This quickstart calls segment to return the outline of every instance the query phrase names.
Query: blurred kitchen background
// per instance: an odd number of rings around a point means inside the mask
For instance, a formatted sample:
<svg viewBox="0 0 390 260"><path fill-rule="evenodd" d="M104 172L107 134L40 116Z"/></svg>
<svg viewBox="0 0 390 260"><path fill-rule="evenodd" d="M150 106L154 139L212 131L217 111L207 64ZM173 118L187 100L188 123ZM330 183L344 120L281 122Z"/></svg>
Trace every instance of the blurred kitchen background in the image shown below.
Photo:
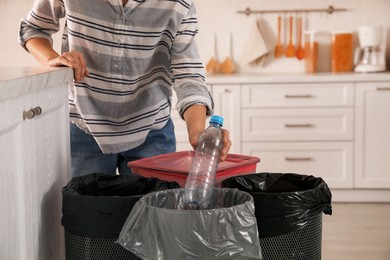
<svg viewBox="0 0 390 260"><path fill-rule="evenodd" d="M261 20L264 38L268 39L272 48L275 44L277 36L277 18L280 14L284 19L282 26L282 43L287 45L289 36L287 20L292 14L294 18L293 35L293 43L297 44L297 36L296 17L302 16L303 24L303 30L326 31L347 31L356 33L358 28L362 26L384 26L387 31L390 26L390 17L386 13L390 8L390 1L386 0L283 0L215 0L211 1L203 0L195 0L198 12L199 22L199 31L198 42L201 54L205 62L213 56L218 55L222 60L229 55L237 64L237 69L242 72L304 72L304 63L295 59L283 59L269 60L262 66L251 66L241 62L245 46L252 35L251 30L256 20ZM325 12L301 13L297 12L285 13L273 13L248 15L236 13L249 7L253 10L281 10L314 9L326 9L330 6L337 8L344 8L348 11L329 14ZM390 41L387 40L387 56L390 57ZM217 42L214 49L215 37ZM390 39L389 32L386 38ZM214 53L216 48L218 53Z"/></svg>
<svg viewBox="0 0 390 260"><path fill-rule="evenodd" d="M224 60L227 55L233 60L236 66L236 71L243 72L304 72L304 62L296 59L274 59L270 57L263 63L259 65L249 65L243 61L245 47L248 41L259 35L253 35L253 27L257 20L261 20L263 31L263 37L269 42L271 47L275 46L277 34L277 18L280 14L284 18L282 26L282 43L286 44L289 38L287 18L291 15L294 17L293 42L297 43L297 33L296 18L302 15L303 25L303 30L329 31L345 31L356 32L359 26L381 26L390 27L390 17L387 12L390 8L390 1L385 0L274 0L194 0L198 13L199 26L198 43L201 56L206 64L212 56ZM19 20L24 17L33 4L33 0L2 0L0 3L2 31L2 40L0 44L2 55L0 66L37 65L36 61L17 45L17 39ZM249 7L253 10L271 10L326 9L330 6L349 9L347 11L330 14L325 12L305 13L294 12L286 13L253 14L249 16L237 13ZM55 46L59 51L61 34L56 34L55 39ZM390 40L387 40L387 56L390 56ZM389 32L386 37L390 39Z"/></svg>

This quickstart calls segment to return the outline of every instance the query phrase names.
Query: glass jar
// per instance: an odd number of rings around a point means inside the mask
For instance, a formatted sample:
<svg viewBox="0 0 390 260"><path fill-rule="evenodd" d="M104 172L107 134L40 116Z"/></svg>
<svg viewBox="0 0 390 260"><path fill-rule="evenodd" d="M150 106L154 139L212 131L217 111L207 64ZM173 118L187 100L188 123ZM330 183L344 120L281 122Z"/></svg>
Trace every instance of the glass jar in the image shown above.
<svg viewBox="0 0 390 260"><path fill-rule="evenodd" d="M304 43L305 53L305 70L307 73L326 72L331 71L331 64L330 60L331 54L331 36L330 32L320 31L304 31L304 37L305 45Z"/></svg>
<svg viewBox="0 0 390 260"><path fill-rule="evenodd" d="M353 67L353 42L354 38L352 32L332 32L332 68L332 72L348 72L352 71Z"/></svg>

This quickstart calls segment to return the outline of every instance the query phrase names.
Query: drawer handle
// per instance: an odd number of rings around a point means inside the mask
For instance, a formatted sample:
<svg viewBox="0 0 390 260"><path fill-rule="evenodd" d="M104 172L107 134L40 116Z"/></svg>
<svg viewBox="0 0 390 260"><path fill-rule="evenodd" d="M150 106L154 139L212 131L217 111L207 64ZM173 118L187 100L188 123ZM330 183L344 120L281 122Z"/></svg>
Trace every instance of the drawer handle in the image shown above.
<svg viewBox="0 0 390 260"><path fill-rule="evenodd" d="M224 92L227 93L231 93L232 92L231 89L225 89Z"/></svg>
<svg viewBox="0 0 390 260"><path fill-rule="evenodd" d="M37 106L37 107L31 109L23 112L23 119L26 120L26 119L30 120L34 118L36 116L38 116L42 114L42 110L41 107Z"/></svg>
<svg viewBox="0 0 390 260"><path fill-rule="evenodd" d="M390 87L378 87L377 90L380 91L390 91Z"/></svg>
<svg viewBox="0 0 390 260"><path fill-rule="evenodd" d="M285 160L288 161L310 161L313 159L309 157L285 157Z"/></svg>
<svg viewBox="0 0 390 260"><path fill-rule="evenodd" d="M285 94L285 98L292 98L290 99L295 98L312 98L313 96L309 94L305 95L291 95L287 94L286 96Z"/></svg>
<svg viewBox="0 0 390 260"><path fill-rule="evenodd" d="M285 127L288 128L306 128L313 127L313 125L311 124L285 124Z"/></svg>

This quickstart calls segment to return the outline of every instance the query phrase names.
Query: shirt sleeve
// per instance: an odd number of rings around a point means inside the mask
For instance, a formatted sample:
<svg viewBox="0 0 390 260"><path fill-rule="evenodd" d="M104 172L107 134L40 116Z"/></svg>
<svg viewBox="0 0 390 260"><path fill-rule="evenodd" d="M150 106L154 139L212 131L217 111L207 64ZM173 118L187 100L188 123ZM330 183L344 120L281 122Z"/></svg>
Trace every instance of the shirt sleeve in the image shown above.
<svg viewBox="0 0 390 260"><path fill-rule="evenodd" d="M19 42L21 46L25 48L25 44L29 39L34 38L44 38L48 40L53 43L51 35L59 31L60 27L59 20L65 16L65 10L64 5L62 0L35 0L33 7L29 12L25 18L21 20L19 31Z"/></svg>
<svg viewBox="0 0 390 260"><path fill-rule="evenodd" d="M203 64L200 57L195 39L195 35L198 33L195 5L192 3L188 10L187 14L182 19L172 46L171 55L171 66L173 75L174 87L178 101L176 107L182 117L186 109L192 105L197 104L202 104L206 106L207 110L207 115L213 115L214 103L205 81L205 73Z"/></svg>

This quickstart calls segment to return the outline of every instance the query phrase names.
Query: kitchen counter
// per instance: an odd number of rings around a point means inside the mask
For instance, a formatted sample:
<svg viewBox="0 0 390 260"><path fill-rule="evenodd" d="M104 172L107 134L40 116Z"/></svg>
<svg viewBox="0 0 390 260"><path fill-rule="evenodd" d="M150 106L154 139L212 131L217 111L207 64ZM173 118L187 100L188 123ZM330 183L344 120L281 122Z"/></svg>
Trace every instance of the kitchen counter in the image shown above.
<svg viewBox="0 0 390 260"><path fill-rule="evenodd" d="M30 260L65 260L64 232L61 225L62 189L70 179L69 103L68 98L68 85L72 83L73 77L72 68L26 68L8 67L0 69L0 109L2 116L0 127L0 174L2 178L0 185L0 208L5 209L0 212L0 223L4 224L1 229L0 236L0 241L6 241L5 246L1 248L1 259Z"/></svg>
<svg viewBox="0 0 390 260"><path fill-rule="evenodd" d="M7 99L13 98L19 96L44 88L62 83L73 77L73 73L71 69L63 67L59 68L35 67L0 67L0 101Z"/></svg>
<svg viewBox="0 0 390 260"><path fill-rule="evenodd" d="M353 73L355 72L347 73L318 73L314 74L300 73L287 73L282 72L278 73L240 73L228 75L216 74L206 74L206 82L209 84L240 84L244 82L247 84L260 83L308 83L312 83L319 82L323 83L342 82L373 82L390 81L390 72L376 73Z"/></svg>

